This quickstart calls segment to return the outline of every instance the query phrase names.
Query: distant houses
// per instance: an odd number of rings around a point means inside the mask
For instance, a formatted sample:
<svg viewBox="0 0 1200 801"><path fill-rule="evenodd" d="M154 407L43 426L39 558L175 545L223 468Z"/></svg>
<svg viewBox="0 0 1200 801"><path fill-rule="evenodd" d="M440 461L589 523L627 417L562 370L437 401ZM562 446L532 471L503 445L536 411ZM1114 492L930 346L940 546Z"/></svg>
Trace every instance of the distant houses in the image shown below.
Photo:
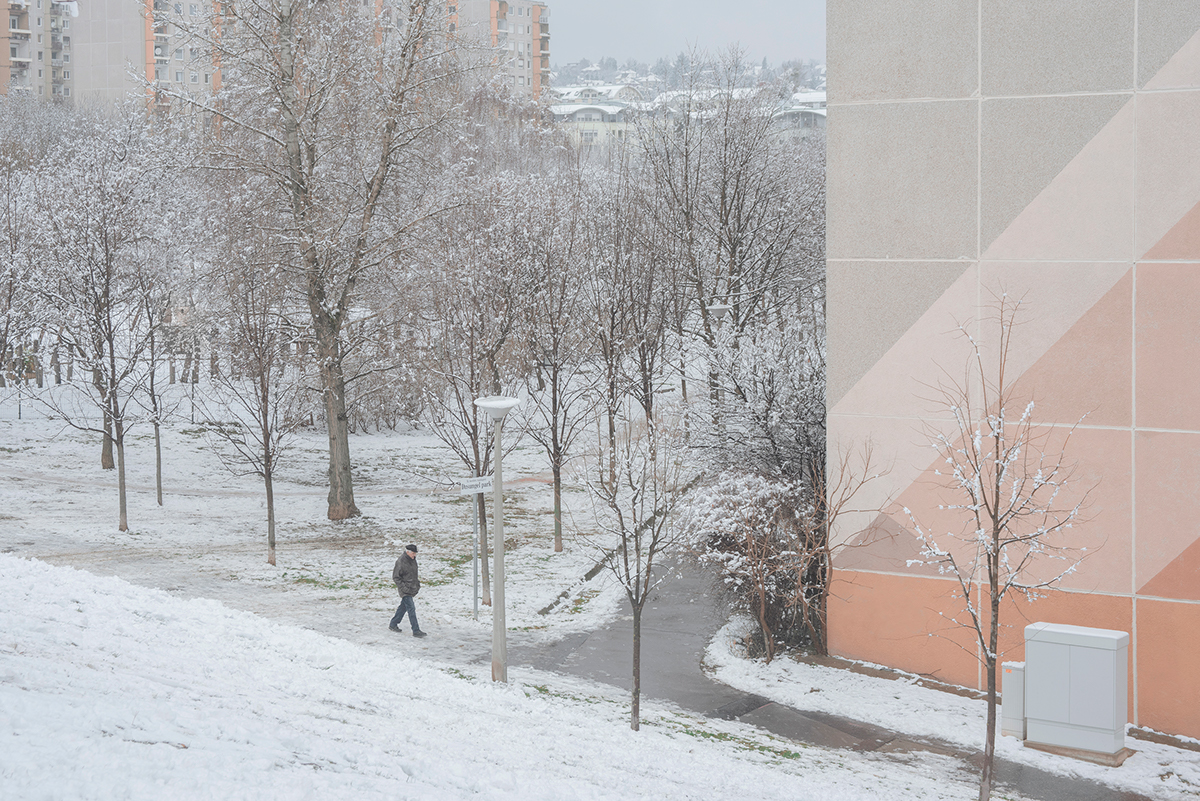
<svg viewBox="0 0 1200 801"><path fill-rule="evenodd" d="M679 113L687 93L678 91L656 92L648 98L646 87L625 84L564 86L552 88L550 112L569 134L574 145L589 151L601 150L624 143L636 134L636 121L639 116L670 117ZM779 136L797 142L825 129L825 91L805 91L796 93L784 101L776 103L772 118ZM702 98L718 95L721 90L709 89L699 94ZM747 88L734 91L751 96L760 90Z"/></svg>

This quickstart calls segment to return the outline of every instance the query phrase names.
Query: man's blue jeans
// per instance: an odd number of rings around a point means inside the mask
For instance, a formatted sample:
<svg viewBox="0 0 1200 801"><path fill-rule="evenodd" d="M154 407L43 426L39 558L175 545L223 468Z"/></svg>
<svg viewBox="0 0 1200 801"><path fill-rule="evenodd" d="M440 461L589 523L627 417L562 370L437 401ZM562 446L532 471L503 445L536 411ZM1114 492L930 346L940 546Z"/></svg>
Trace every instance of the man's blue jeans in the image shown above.
<svg viewBox="0 0 1200 801"><path fill-rule="evenodd" d="M413 633L420 630L418 624L413 596L403 596L400 604L396 612L389 625L392 626L399 626L406 613L409 615Z"/></svg>

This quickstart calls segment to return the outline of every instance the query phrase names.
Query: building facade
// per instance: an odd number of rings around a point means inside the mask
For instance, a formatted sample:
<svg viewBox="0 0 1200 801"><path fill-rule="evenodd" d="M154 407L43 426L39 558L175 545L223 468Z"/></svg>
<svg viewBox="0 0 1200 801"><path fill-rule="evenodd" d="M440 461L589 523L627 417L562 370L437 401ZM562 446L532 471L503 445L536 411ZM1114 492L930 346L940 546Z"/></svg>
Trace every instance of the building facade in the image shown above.
<svg viewBox="0 0 1200 801"><path fill-rule="evenodd" d="M46 99L70 99L74 89L77 63L75 41L78 27L79 3L60 3L49 0L10 0L0 60L0 86Z"/></svg>
<svg viewBox="0 0 1200 801"><path fill-rule="evenodd" d="M544 3L525 0L448 0L447 17L450 30L483 46L495 48L499 53L499 69L516 93L537 98L550 86L550 43L549 9Z"/></svg>
<svg viewBox="0 0 1200 801"><path fill-rule="evenodd" d="M923 562L913 520L940 531L956 525L938 505L947 500L929 433L947 430L949 417L934 388L964 373L967 355L956 327L977 331L996 292L1023 299L1025 311L1007 366L1020 391L1034 398L1042 432L1056 438L1077 422L1066 456L1077 464L1076 488L1092 487L1082 520L1069 532L1069 544L1088 549L1077 569L1041 600L1008 604L1001 660L1023 660L1023 625L1038 620L1129 632L1129 720L1141 726L1200 738L1200 418L1200 4L1153 0L1050 3L1034 0L979 4L976 0L830 0L828 7L828 394L830 461L869 442L884 472L854 504L864 511L844 517L832 537L837 550L828 612L832 651L966 685L983 686L977 642L947 620L963 607L953 582Z"/></svg>
<svg viewBox="0 0 1200 801"><path fill-rule="evenodd" d="M8 16L0 58L0 95L14 90L57 101L93 100L110 101L146 91L139 81L175 94L206 95L219 87L219 68L208 49L200 46L183 32L185 28L208 29L215 22L211 0L147 0L143 5L133 0L73 0L67 3L50 0L8 0ZM538 97L549 84L549 10L543 3L494 0L451 0L446 9L448 26L500 52L500 70L518 93ZM364 13L378 13L380 1L363 2Z"/></svg>

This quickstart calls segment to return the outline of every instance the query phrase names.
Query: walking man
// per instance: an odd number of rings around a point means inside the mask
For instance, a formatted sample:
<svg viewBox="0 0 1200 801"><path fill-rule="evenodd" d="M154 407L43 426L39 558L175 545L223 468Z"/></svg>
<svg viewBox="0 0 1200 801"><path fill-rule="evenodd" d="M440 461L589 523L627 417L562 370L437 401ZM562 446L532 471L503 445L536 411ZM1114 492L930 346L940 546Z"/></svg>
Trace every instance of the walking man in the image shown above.
<svg viewBox="0 0 1200 801"><path fill-rule="evenodd" d="M413 637L425 637L426 633L420 630L415 611L414 596L419 592L420 584L416 559L417 547L414 543L405 548L405 553L398 558L393 569L393 579L401 596L401 602L388 628L396 633L400 631L399 625L405 614L409 614Z"/></svg>

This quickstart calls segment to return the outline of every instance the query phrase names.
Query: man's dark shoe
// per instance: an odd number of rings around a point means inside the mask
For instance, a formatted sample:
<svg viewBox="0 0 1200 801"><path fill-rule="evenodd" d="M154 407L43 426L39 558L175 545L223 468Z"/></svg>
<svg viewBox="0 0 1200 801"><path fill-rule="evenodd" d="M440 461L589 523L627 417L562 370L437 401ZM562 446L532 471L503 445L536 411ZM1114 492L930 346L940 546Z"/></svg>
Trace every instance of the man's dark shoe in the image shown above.
<svg viewBox="0 0 1200 801"><path fill-rule="evenodd" d="M423 631L414 631L413 634L414 637L422 638L427 636L427 634Z"/></svg>
<svg viewBox="0 0 1200 801"><path fill-rule="evenodd" d="M398 626L394 624L389 624L389 629L394 632L400 632L400 630Z"/></svg>

